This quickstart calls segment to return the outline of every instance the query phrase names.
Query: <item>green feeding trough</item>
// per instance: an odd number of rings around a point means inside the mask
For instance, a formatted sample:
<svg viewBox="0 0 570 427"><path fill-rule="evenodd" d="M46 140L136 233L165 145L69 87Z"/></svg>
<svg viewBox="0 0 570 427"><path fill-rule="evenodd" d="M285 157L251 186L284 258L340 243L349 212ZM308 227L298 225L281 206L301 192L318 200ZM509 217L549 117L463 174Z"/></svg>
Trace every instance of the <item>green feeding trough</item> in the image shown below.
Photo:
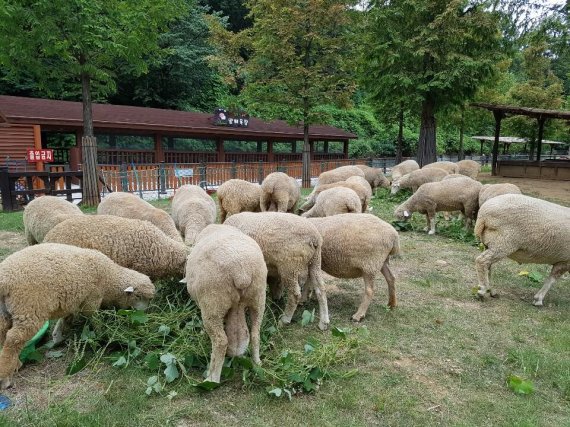
<svg viewBox="0 0 570 427"><path fill-rule="evenodd" d="M23 362L28 360L30 354L36 350L36 345L42 338L49 329L49 321L46 321L44 325L40 329L26 344L20 353L19 359Z"/></svg>

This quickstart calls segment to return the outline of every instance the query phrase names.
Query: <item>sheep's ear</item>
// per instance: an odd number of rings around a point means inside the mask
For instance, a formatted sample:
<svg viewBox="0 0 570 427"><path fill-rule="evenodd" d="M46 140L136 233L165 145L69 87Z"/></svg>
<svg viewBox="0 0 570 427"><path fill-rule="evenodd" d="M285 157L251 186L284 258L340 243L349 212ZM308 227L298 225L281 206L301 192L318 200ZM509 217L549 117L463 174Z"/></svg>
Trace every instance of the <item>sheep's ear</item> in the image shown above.
<svg viewBox="0 0 570 427"><path fill-rule="evenodd" d="M409 216L410 218L410 213L406 210L404 212L404 217L408 218Z"/></svg>
<svg viewBox="0 0 570 427"><path fill-rule="evenodd" d="M134 292L134 288L131 286L130 286L124 289L124 291L125 293L130 294Z"/></svg>
<svg viewBox="0 0 570 427"><path fill-rule="evenodd" d="M187 283L187 279L185 278L184 278L180 280L179 283L183 283L183 284Z"/></svg>

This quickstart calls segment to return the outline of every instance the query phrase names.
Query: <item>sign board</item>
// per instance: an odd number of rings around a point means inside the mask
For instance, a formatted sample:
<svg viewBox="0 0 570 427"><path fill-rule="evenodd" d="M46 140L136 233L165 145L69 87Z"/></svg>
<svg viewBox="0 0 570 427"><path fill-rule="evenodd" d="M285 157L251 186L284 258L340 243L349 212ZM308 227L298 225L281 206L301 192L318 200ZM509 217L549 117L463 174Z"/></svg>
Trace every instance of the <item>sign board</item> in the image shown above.
<svg viewBox="0 0 570 427"><path fill-rule="evenodd" d="M27 149L27 158L28 162L32 163L41 162L54 162L53 149Z"/></svg>
<svg viewBox="0 0 570 427"><path fill-rule="evenodd" d="M175 175L177 178L188 177L193 177L194 173L192 168L188 169L175 169Z"/></svg>
<svg viewBox="0 0 570 427"><path fill-rule="evenodd" d="M249 114L242 112L234 112L228 111L223 108L217 108L214 113L214 125L222 126L239 127L248 127L250 118Z"/></svg>

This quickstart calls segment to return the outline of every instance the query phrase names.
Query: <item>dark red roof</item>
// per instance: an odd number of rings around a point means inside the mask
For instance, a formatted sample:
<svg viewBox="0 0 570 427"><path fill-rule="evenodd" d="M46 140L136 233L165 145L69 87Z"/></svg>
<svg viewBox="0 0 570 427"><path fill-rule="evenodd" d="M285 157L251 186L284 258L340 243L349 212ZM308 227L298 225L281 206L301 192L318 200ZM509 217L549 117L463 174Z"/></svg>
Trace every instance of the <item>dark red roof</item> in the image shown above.
<svg viewBox="0 0 570 427"><path fill-rule="evenodd" d="M291 126L280 120L267 122L251 117L248 128L238 128L213 125L212 114L139 107L104 104L93 104L93 122L96 131L129 130L144 131L150 133L161 132L165 134L212 136L219 136L228 139L261 139L268 138L286 140L303 140L303 126ZM78 102L7 96L0 96L0 111L9 123L42 125L46 129L54 128L78 129L82 128L82 103ZM311 125L310 130L310 140L346 140L356 138L355 134L331 126Z"/></svg>

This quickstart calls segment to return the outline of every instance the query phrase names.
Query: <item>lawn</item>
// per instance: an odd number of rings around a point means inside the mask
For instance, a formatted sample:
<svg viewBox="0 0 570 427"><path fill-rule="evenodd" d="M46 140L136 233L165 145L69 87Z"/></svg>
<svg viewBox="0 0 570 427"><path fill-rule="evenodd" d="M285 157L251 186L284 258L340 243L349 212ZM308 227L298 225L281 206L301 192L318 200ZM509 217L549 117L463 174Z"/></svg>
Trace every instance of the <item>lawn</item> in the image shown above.
<svg viewBox="0 0 570 427"><path fill-rule="evenodd" d="M550 290L542 309L531 305L532 297L542 284L518 273L524 270L543 276L547 274L547 266L522 265L506 260L493 267L492 278L501 296L483 302L474 298L472 290L477 284L473 260L480 251L473 236L463 232L460 223L438 220L440 235L428 236L422 231L425 220L420 215L411 222L412 230L400 232L402 257L391 261L399 304L395 310L386 309L387 289L384 278L378 278L375 297L358 333L351 317L359 303L363 281L326 279L332 330L321 333L307 315L317 306L313 301L297 311L293 324L275 332L272 327L280 309L274 304L266 316L262 357L267 375L293 376L321 366L327 375L316 375L314 391L276 397L270 379L260 380L250 367L234 362L227 372L234 372L219 388L208 392L196 388L204 367L200 357L208 351L195 307L174 283L161 283L156 304L148 314L150 320L141 326L114 312L103 312L87 323L79 322L65 346L48 350L41 362L26 364L15 377L15 387L5 392L14 405L0 415L0 424L28 426L127 425L284 425L491 425L560 426L570 424L570 300L568 275ZM170 328L181 322L194 322L194 335L188 335L187 351L194 351L195 359L185 377L174 380L159 393L146 394L148 378L156 374L164 384L163 371L142 358L173 341L157 342L158 329L173 312L181 316ZM0 259L25 245L20 213L0 214ZM390 198L384 190L373 201L374 213L391 223L394 206L404 197ZM136 345L120 349L130 363L118 363L117 334L125 341L137 336ZM66 369L83 359L91 362L75 375L66 375ZM100 347L111 334L117 340L102 352ZM183 348L184 342L170 346L168 352ZM136 347L143 353L131 359ZM532 387L531 394L515 393ZM294 390L304 389L297 381Z"/></svg>

